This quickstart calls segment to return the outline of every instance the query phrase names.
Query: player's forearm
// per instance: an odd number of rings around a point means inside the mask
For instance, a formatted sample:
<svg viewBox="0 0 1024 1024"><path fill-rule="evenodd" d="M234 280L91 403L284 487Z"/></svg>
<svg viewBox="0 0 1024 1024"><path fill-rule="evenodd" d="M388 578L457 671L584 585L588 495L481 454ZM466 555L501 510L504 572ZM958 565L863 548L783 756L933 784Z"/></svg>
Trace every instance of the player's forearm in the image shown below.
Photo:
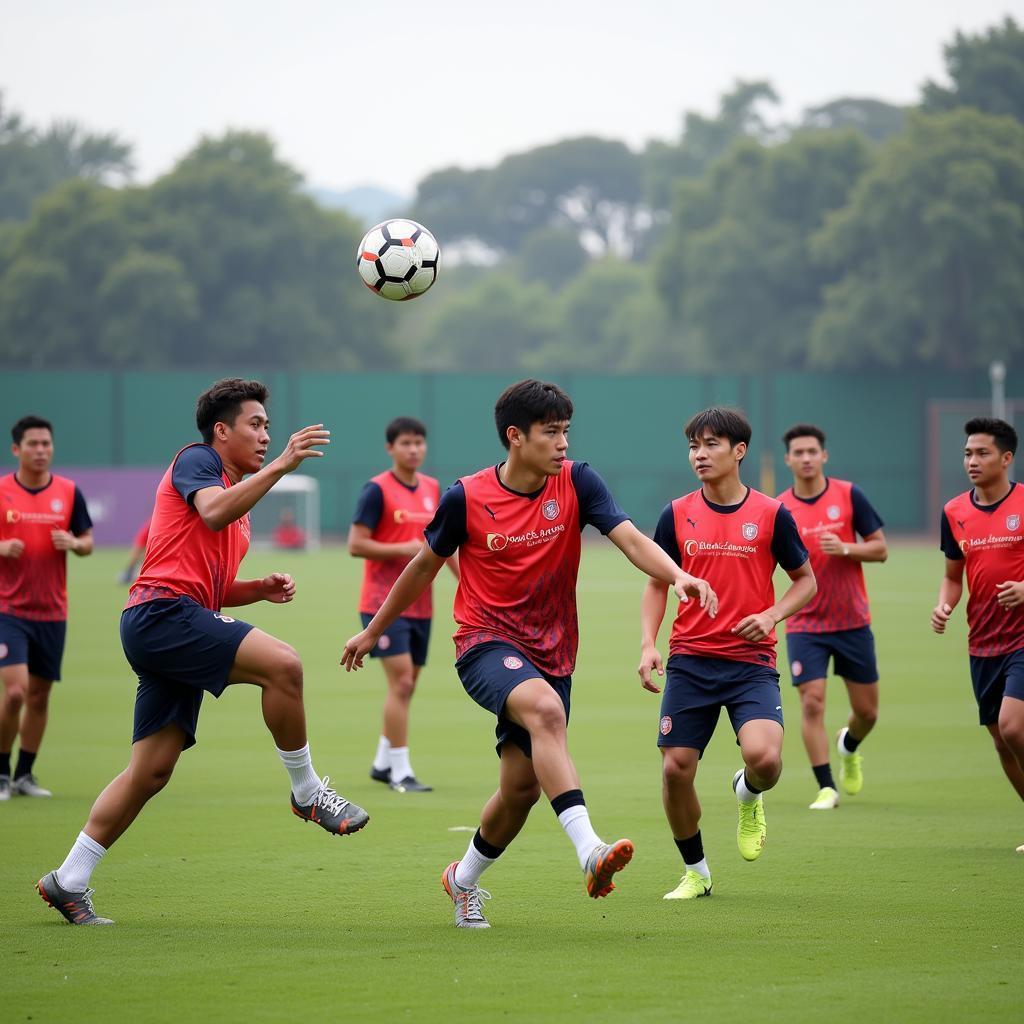
<svg viewBox="0 0 1024 1024"><path fill-rule="evenodd" d="M817 584L813 574L808 573L795 579L782 597L769 611L778 623L791 616L808 604L813 598L817 591Z"/></svg>
<svg viewBox="0 0 1024 1024"><path fill-rule="evenodd" d="M256 603L262 599L262 580L257 579L251 580L242 580L236 579L229 588L223 602L223 607L237 607Z"/></svg>
<svg viewBox="0 0 1024 1024"><path fill-rule="evenodd" d="M91 534L79 536L74 538L71 549L75 554L81 557L85 557L92 554L94 547L94 541Z"/></svg>
<svg viewBox="0 0 1024 1024"><path fill-rule="evenodd" d="M648 576L669 585L673 584L683 573L679 566L671 559L659 545L642 533L629 521L620 524L607 535L630 561L635 566Z"/></svg>
<svg viewBox="0 0 1024 1024"><path fill-rule="evenodd" d="M199 511L204 523L212 530L218 532L247 514L288 471L282 466L278 465L277 459L251 476L230 487L223 488L204 500L202 507Z"/></svg>
<svg viewBox="0 0 1024 1024"><path fill-rule="evenodd" d="M664 618L666 608L667 586L658 581L650 579L644 589L641 600L641 646L656 645L658 634Z"/></svg>
<svg viewBox="0 0 1024 1024"><path fill-rule="evenodd" d="M886 562L888 553L886 540L877 539L845 544L846 556L850 561L866 563L871 562Z"/></svg>
<svg viewBox="0 0 1024 1024"><path fill-rule="evenodd" d="M457 582L461 581L461 571L458 560L457 553L446 561L447 566Z"/></svg>
<svg viewBox="0 0 1024 1024"><path fill-rule="evenodd" d="M387 561L404 558L408 560L410 556L405 544L380 542L367 538L350 538L348 542L348 548L350 556L372 560Z"/></svg>
<svg viewBox="0 0 1024 1024"><path fill-rule="evenodd" d="M949 577L943 577L939 587L938 606L948 605L951 609L956 607L962 597L963 585L963 581L950 579Z"/></svg>
<svg viewBox="0 0 1024 1024"><path fill-rule="evenodd" d="M366 628L380 635L430 586L444 561L436 556L427 546L408 564L394 584L377 613L376 613Z"/></svg>

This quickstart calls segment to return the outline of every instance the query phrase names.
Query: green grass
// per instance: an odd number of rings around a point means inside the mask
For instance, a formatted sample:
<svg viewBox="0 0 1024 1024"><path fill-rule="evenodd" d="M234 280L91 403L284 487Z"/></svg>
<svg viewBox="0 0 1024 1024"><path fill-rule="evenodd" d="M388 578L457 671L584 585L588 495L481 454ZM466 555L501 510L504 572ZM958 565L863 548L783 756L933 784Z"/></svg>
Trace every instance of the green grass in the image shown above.
<svg viewBox="0 0 1024 1024"><path fill-rule="evenodd" d="M1024 815L977 720L969 683L962 616L943 640L927 626L942 560L930 547L903 545L869 575L883 681L881 726L864 746L866 789L831 814L806 810L816 788L799 738L797 698L783 677L788 728L784 779L766 800L770 842L758 863L745 864L735 848L735 805L728 785L739 758L725 716L702 763L703 833L716 884L715 897L687 905L661 901L682 870L660 807L657 698L641 690L635 674L640 577L604 542L585 549L580 589L582 638L569 739L596 828L605 837L631 836L638 854L609 900L587 900L572 849L543 801L514 845L488 875L490 932L455 931L438 875L465 848L468 832L497 781L491 719L464 694L454 673L446 622L436 621L433 654L414 706L412 748L415 769L437 792L420 797L395 795L366 777L377 734L382 675L377 665L347 677L335 667L342 642L356 629L357 565L334 547L315 557L255 553L245 567L249 575L275 566L292 570L300 589L294 605L246 609L251 620L293 643L303 653L314 764L373 814L369 827L358 836L333 840L289 814L287 780L261 722L255 689L239 686L205 705L197 747L184 756L173 780L101 864L94 877L98 910L118 920L110 929L71 929L34 894L33 881L62 860L98 791L124 765L129 751L134 686L117 641L122 590L112 582L122 553L107 551L73 565L68 653L37 774L58 795L51 801L14 800L0 807L0 1021L308 1020L317 1015L359 1020L675 1021L1021 1020L1024 862L1012 849L1024 840ZM832 683L828 722L836 729L845 718L842 683ZM444 574L437 603L445 608L453 586Z"/></svg>

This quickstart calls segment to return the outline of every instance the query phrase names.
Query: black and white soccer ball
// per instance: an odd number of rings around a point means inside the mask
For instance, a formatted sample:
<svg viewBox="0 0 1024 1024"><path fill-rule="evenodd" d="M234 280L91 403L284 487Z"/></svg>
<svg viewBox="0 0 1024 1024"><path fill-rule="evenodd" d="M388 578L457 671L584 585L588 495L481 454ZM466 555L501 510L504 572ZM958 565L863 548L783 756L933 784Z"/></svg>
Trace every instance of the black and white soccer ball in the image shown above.
<svg viewBox="0 0 1024 1024"><path fill-rule="evenodd" d="M364 284L379 295L389 300L402 301L418 297L428 290L436 280L440 252L438 243L429 230L414 221L406 219L395 219L383 222L370 229L361 241L357 254L357 268Z"/></svg>

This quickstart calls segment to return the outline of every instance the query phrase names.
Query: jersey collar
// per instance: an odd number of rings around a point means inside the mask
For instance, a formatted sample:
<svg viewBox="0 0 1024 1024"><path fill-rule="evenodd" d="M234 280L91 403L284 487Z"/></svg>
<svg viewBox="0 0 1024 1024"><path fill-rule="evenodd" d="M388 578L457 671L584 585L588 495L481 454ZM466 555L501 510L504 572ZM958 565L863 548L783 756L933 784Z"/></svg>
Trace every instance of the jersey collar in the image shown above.
<svg viewBox="0 0 1024 1024"><path fill-rule="evenodd" d="M973 488L968 492L972 506L981 511L987 513L994 513L1000 506L1004 502L1013 494L1017 486L1017 481L1011 481L1010 490L1000 499L996 503L985 505L981 504L976 500L975 489Z"/></svg>

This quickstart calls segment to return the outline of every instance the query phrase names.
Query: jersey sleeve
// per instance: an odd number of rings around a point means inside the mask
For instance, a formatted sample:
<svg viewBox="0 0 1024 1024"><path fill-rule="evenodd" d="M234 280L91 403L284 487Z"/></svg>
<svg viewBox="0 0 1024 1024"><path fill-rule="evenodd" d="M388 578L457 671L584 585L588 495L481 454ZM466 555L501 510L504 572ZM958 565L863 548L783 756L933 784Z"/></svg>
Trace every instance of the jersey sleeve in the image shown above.
<svg viewBox="0 0 1024 1024"><path fill-rule="evenodd" d="M84 496L76 484L74 495L72 511L69 527L69 531L75 536L80 536L92 528L93 524L86 503Z"/></svg>
<svg viewBox="0 0 1024 1024"><path fill-rule="evenodd" d="M573 464L571 471L573 484L576 491L579 508L581 529L587 525L594 525L604 536L629 518L617 504L600 475L584 462Z"/></svg>
<svg viewBox="0 0 1024 1024"><path fill-rule="evenodd" d="M172 484L186 502L192 506L194 494L204 488L213 486L224 488L222 476L223 468L221 461L213 449L205 445L196 445L181 452L175 462L172 472Z"/></svg>
<svg viewBox="0 0 1024 1024"><path fill-rule="evenodd" d="M964 560L964 555L962 550L956 541L949 523L948 518L944 510L941 516L940 529L940 547L947 559L958 561Z"/></svg>
<svg viewBox="0 0 1024 1024"><path fill-rule="evenodd" d="M681 554L675 529L675 520L671 503L664 508L659 518L654 535L654 540L676 564L681 564Z"/></svg>
<svg viewBox="0 0 1024 1024"><path fill-rule="evenodd" d="M856 533L862 537L866 537L880 529L884 526L883 521L862 490L854 484L851 488L851 501L853 509L853 526Z"/></svg>
<svg viewBox="0 0 1024 1024"><path fill-rule="evenodd" d="M352 522L364 526L372 530L376 529L383 515L383 492L379 484L369 480L363 487L358 499Z"/></svg>
<svg viewBox="0 0 1024 1024"><path fill-rule="evenodd" d="M788 572L794 571L802 566L810 555L800 538L799 532L791 512L781 504L776 515L771 547L772 553L778 565Z"/></svg>
<svg viewBox="0 0 1024 1024"><path fill-rule="evenodd" d="M461 482L457 482L443 494L433 518L426 528L424 534L428 546L439 558L450 558L467 539L467 518L465 490Z"/></svg>

